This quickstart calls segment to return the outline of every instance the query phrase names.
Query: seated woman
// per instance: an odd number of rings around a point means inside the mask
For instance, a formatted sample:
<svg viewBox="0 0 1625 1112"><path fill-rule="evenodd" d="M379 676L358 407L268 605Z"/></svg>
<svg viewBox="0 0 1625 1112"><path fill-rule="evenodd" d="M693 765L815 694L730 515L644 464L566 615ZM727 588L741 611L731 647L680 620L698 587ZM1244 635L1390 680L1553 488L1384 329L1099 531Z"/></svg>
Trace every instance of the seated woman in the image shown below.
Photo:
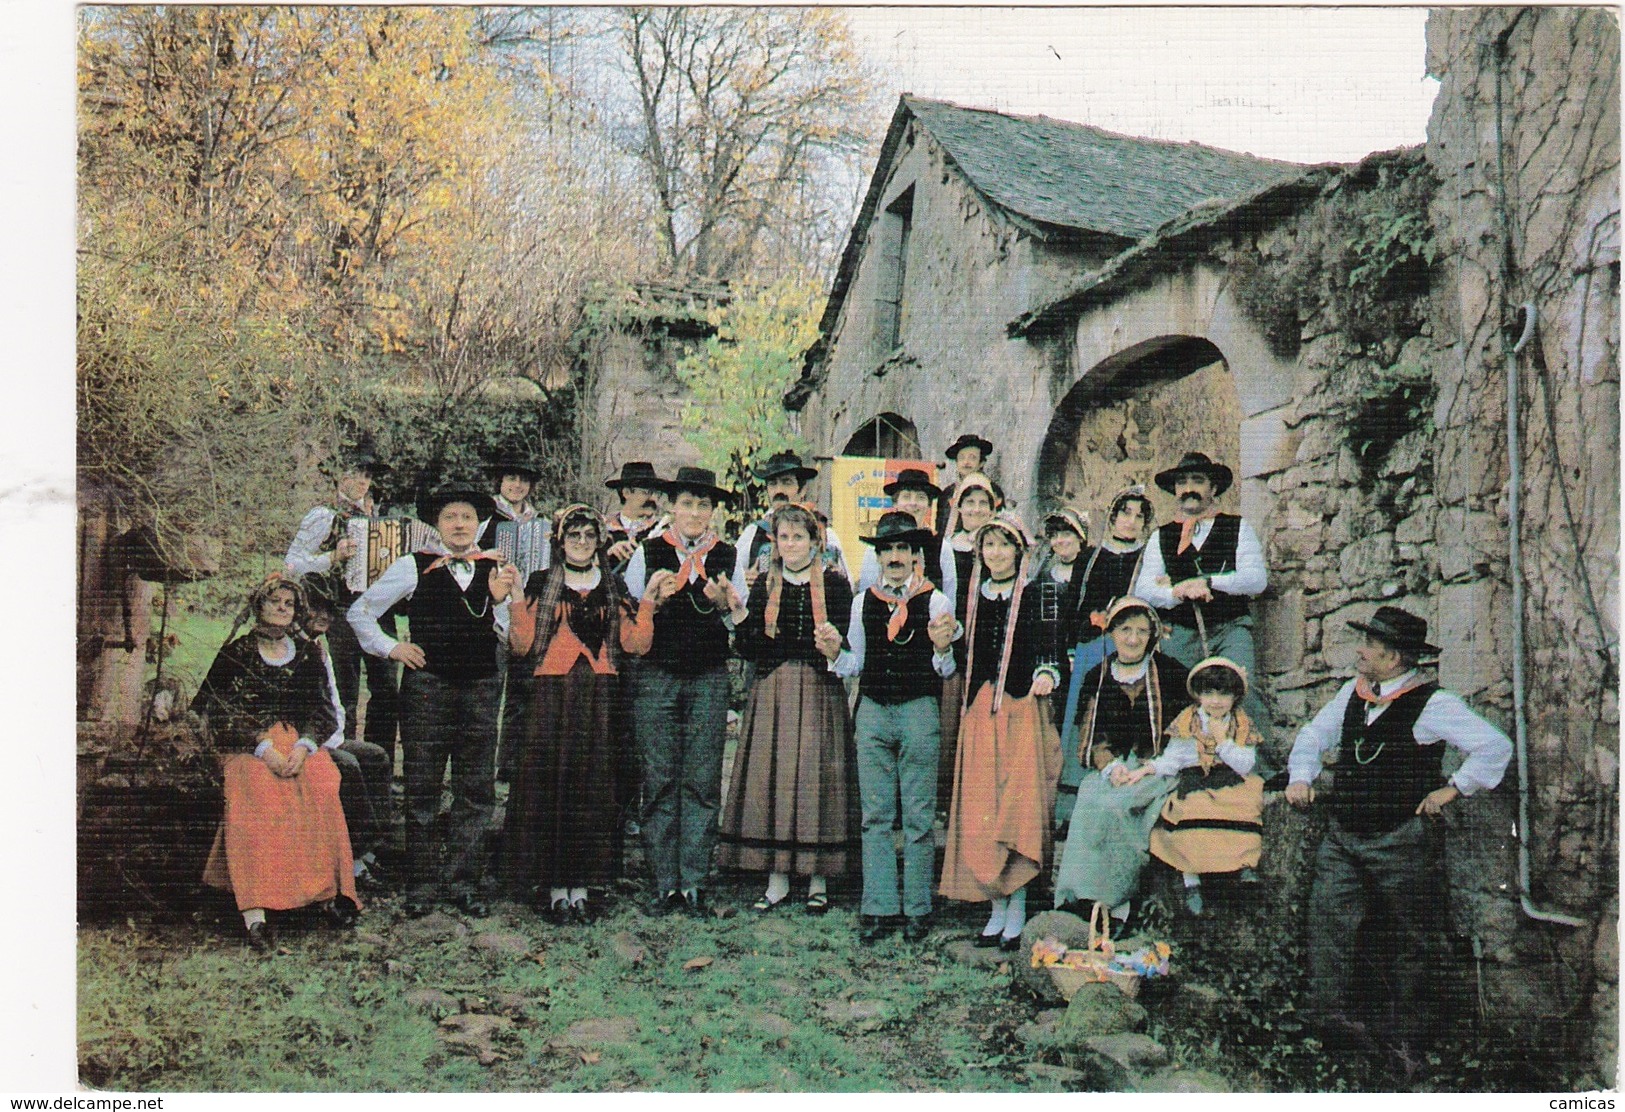
<svg viewBox="0 0 1625 1112"><path fill-rule="evenodd" d="M621 683L626 654L642 655L653 642L653 615L669 572L654 573L640 605L631 601L618 577L604 569L607 533L597 513L577 502L554 513L551 550L563 560L531 576L523 600L512 608L509 646L516 662L525 661L534 678L527 743L522 750L506 809L502 863L503 882L517 897L536 899L555 924L590 922L588 886L609 886L619 872L622 810L630 796L632 767Z"/></svg>
<svg viewBox="0 0 1625 1112"><path fill-rule="evenodd" d="M940 893L949 899L990 902L990 917L976 943L1011 950L1018 948L1026 917L1026 885L1042 872L1053 851L1052 807L1060 760L1060 745L1045 700L1054 690L1058 678L1053 631L1044 622L1040 593L1027 582L1029 538L1018 521L1001 515L980 528L976 535L977 561L970 580L966 615L967 671L945 845Z"/></svg>
<svg viewBox="0 0 1625 1112"><path fill-rule="evenodd" d="M1084 707L1079 733L1079 759L1084 770L1055 881L1056 906L1082 900L1103 903L1115 919L1126 920L1148 855L1149 834L1173 783L1135 772L1162 753L1164 734L1178 706L1185 702L1186 670L1176 661L1154 650L1161 629L1154 608L1132 595L1117 601L1106 613L1105 626L1113 652L1083 677Z"/></svg>
<svg viewBox="0 0 1625 1112"><path fill-rule="evenodd" d="M340 773L321 744L337 727L329 695L326 666L309 642L297 644L291 634L305 607L303 593L296 582L273 574L250 595L249 612L257 619L253 632L226 645L217 655L192 705L221 756L225 802L223 817L204 870L204 883L231 891L243 916L250 946L259 953L272 952L276 935L266 913L318 904L335 923L347 926L358 907L350 840L339 798ZM345 908L335 904L340 895L350 902Z"/></svg>
<svg viewBox="0 0 1625 1112"><path fill-rule="evenodd" d="M808 877L805 910L816 915L828 909L827 876L844 874L849 867L848 850L858 838L855 761L849 759L850 729L845 689L814 642L820 626L839 637L828 616L849 616L853 597L845 574L823 562L824 530L808 507L791 504L775 509L767 519L772 538L771 564L750 590L747 616L736 632L737 652L757 667L740 726L739 741L721 821L718 862L724 867L769 873L765 892L753 905L756 911L771 911L789 896L791 874Z"/></svg>
<svg viewBox="0 0 1625 1112"><path fill-rule="evenodd" d="M1257 737L1247 714L1238 706L1248 687L1244 668L1223 657L1211 657L1199 662L1189 675L1186 688L1196 704L1188 706L1170 724L1166 749L1150 766L1158 777L1173 777L1173 788L1150 835L1150 853L1183 874L1187 906L1194 915L1203 914L1200 874L1239 872L1248 880L1260 859L1263 798L1263 778L1251 774L1257 753Z"/></svg>

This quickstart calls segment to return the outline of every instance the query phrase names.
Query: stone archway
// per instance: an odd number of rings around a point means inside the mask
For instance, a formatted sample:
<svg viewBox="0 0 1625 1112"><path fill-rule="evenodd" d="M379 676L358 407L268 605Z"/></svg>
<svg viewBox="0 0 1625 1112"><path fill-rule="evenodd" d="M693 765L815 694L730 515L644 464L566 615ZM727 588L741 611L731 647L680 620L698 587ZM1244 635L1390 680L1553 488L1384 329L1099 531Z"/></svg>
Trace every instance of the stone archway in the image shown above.
<svg viewBox="0 0 1625 1112"><path fill-rule="evenodd" d="M916 427L913 422L895 413L880 413L859 426L848 439L840 454L848 456L900 459L928 458L923 455Z"/></svg>
<svg viewBox="0 0 1625 1112"><path fill-rule="evenodd" d="M1168 335L1145 340L1103 359L1084 374L1056 408L1041 448L1037 474L1038 503L1045 510L1068 504L1088 511L1099 528L1098 515L1114 492L1131 483L1145 483L1158 509L1158 520L1168 520L1173 502L1155 488L1151 477L1188 450L1203 451L1241 473L1242 406L1225 355L1209 339L1188 335ZM1231 492L1224 499L1226 510L1236 511L1237 493Z"/></svg>

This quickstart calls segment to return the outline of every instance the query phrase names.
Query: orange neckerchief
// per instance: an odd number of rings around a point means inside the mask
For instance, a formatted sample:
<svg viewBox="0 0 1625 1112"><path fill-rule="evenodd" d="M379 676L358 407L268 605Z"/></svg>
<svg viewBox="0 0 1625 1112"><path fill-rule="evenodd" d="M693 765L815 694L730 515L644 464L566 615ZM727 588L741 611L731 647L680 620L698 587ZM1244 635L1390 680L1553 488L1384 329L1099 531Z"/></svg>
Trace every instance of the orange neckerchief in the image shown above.
<svg viewBox="0 0 1625 1112"><path fill-rule="evenodd" d="M1194 517L1188 518L1181 517L1177 519L1181 526L1180 538L1176 550L1176 554L1183 554L1191 545L1195 529L1201 522L1215 518L1219 514L1219 509L1215 506L1207 511Z"/></svg>
<svg viewBox="0 0 1625 1112"><path fill-rule="evenodd" d="M1407 693L1423 685L1426 681L1419 674L1413 676L1412 680L1388 695L1381 695L1364 676L1356 677L1355 692L1358 697L1368 704L1376 706L1385 706Z"/></svg>
<svg viewBox="0 0 1625 1112"><path fill-rule="evenodd" d="M441 556L430 564L425 570L425 574L446 566L455 561L465 561L471 564L479 560L492 560L501 563L503 559L501 552L471 549L460 555L446 554Z"/></svg>
<svg viewBox="0 0 1625 1112"><path fill-rule="evenodd" d="M713 531L703 534L695 548L686 551L684 543L674 527L667 530L663 537L683 558L676 573L680 584L687 585L690 574L697 574L700 579L706 579L704 564L706 556L720 542L720 537Z"/></svg>
<svg viewBox="0 0 1625 1112"><path fill-rule="evenodd" d="M929 579L921 576L915 587L899 598L895 598L881 590L881 583L876 583L869 589L873 595L891 607L891 613L888 619L887 628L887 641L895 641L906 623L908 615L908 604L919 595L933 591L937 588Z"/></svg>

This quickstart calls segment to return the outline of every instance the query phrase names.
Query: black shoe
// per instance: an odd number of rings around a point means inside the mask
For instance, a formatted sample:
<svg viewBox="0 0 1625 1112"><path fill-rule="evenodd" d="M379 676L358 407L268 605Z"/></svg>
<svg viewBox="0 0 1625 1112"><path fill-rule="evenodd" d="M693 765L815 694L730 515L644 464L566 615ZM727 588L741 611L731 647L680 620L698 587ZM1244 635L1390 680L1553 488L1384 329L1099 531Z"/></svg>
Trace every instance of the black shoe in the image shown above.
<svg viewBox="0 0 1625 1112"><path fill-rule="evenodd" d="M901 933L904 940L910 943L919 943L925 941L931 930L931 916L928 914L907 916Z"/></svg>
<svg viewBox="0 0 1625 1112"><path fill-rule="evenodd" d="M455 899L455 903L459 910L474 918L486 918L489 914L489 907L483 897L477 892L470 891L459 894Z"/></svg>
<svg viewBox="0 0 1625 1112"><path fill-rule="evenodd" d="M567 900L559 899L548 904L542 914L546 921L555 926L564 926L570 923L570 908Z"/></svg>
<svg viewBox="0 0 1625 1112"><path fill-rule="evenodd" d="M642 905L644 913L653 917L661 917L682 909L684 905L684 900L680 893L673 891L668 891L663 893L656 893Z"/></svg>
<svg viewBox="0 0 1625 1112"><path fill-rule="evenodd" d="M268 955L273 952L276 944L276 934L274 929L268 921L260 921L247 926L247 941L251 950L260 955Z"/></svg>
<svg viewBox="0 0 1625 1112"><path fill-rule="evenodd" d="M1000 936L998 940L998 948L1004 952L1014 952L1021 948L1022 941L1020 935L1009 937Z"/></svg>
<svg viewBox="0 0 1625 1112"><path fill-rule="evenodd" d="M321 905L320 912L323 921L331 928L345 930L354 928L359 915L357 909L345 898L341 904L339 898Z"/></svg>
<svg viewBox="0 0 1625 1112"><path fill-rule="evenodd" d="M978 948L992 948L998 946L1001 940L1000 934L995 933L993 934L979 934L975 939L973 945Z"/></svg>
<svg viewBox="0 0 1625 1112"><path fill-rule="evenodd" d="M570 904L568 915L570 923L584 926L592 924L596 917L596 910L584 899L579 899Z"/></svg>
<svg viewBox="0 0 1625 1112"><path fill-rule="evenodd" d="M684 908L691 917L702 919L708 917L708 903L704 889L696 889L692 892L683 894Z"/></svg>
<svg viewBox="0 0 1625 1112"><path fill-rule="evenodd" d="M896 925L890 917L880 916L860 915L859 941L866 944L873 943L891 933Z"/></svg>

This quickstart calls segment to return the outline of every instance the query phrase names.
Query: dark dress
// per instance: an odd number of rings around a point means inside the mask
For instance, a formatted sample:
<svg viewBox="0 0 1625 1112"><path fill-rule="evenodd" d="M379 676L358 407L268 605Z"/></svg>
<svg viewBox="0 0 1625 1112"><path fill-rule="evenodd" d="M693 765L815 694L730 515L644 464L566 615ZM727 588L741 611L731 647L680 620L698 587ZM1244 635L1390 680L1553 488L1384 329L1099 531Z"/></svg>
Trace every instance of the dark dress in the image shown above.
<svg viewBox="0 0 1625 1112"><path fill-rule="evenodd" d="M764 574L750 590L749 616L737 631L736 647L740 655L756 664L756 675L740 725L740 737L721 818L718 862L724 867L805 875L838 875L847 871L858 834L856 770L844 688L813 643L814 624L810 584L783 583L775 637L767 637L764 625L770 579ZM845 576L836 569L823 570L826 619L843 626L852 606L852 593Z"/></svg>
<svg viewBox="0 0 1625 1112"><path fill-rule="evenodd" d="M967 640L962 637L953 642L951 647L956 665L954 675L944 680L940 705L941 744L938 769L938 809L945 808L953 790L962 697L964 690ZM961 624L965 623L969 586L977 555L972 550L960 551L949 542L945 542L951 550L957 576L954 603L954 616Z"/></svg>
<svg viewBox="0 0 1625 1112"><path fill-rule="evenodd" d="M550 571L533 574L522 602L514 606L510 641L517 668L521 658L534 675L528 741L512 782L505 818L502 876L506 887L521 898L538 889L602 886L615 880L621 865L623 812L632 791L630 739L621 684L605 642L618 635L625 650L634 654L647 650L649 612L622 600L613 613L606 581L584 593L564 588L547 645L538 644L539 611Z"/></svg>

